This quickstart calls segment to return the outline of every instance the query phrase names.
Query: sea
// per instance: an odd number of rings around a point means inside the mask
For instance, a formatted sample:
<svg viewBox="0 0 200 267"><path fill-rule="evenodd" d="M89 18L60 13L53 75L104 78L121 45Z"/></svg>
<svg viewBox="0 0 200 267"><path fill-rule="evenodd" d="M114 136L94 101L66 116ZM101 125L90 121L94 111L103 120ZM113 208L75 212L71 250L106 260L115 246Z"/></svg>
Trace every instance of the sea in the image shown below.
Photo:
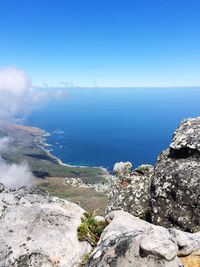
<svg viewBox="0 0 200 267"><path fill-rule="evenodd" d="M43 129L50 134L46 138L46 142L50 145L48 148L53 155L57 157L64 163L79 166L99 166L112 170L114 163L121 161L131 161L134 167L143 164L154 164L159 153L168 147L172 139L173 133L181 121L186 118L200 116L200 88L182 88L177 88L67 88L59 89L53 88L44 89L51 97L33 111L26 119L26 124Z"/></svg>

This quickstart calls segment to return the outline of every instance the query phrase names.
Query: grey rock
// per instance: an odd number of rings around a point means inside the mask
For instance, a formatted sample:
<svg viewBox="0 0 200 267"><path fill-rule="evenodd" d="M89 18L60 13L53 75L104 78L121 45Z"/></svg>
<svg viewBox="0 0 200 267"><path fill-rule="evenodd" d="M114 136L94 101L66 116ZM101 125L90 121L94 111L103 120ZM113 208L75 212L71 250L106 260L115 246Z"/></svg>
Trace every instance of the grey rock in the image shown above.
<svg viewBox="0 0 200 267"><path fill-rule="evenodd" d="M186 256L191 254L192 253L194 255L199 255L200 257L200 232L196 233L190 233L184 232L180 230L174 228L170 228L169 231L172 237L172 239L178 246L179 247L178 256Z"/></svg>
<svg viewBox="0 0 200 267"><path fill-rule="evenodd" d="M139 166L135 169L136 172L146 176L148 177L152 177L152 176L154 172L154 167L152 165L148 164L143 164Z"/></svg>
<svg viewBox="0 0 200 267"><path fill-rule="evenodd" d="M151 219L153 223L165 226L166 227L172 227L174 226L186 231L195 232L200 230L200 207L199 203L200 197L200 117L196 118L190 119L183 121L176 131L169 149L161 153L157 160L154 170L151 189L151 203L152 207L151 212Z"/></svg>
<svg viewBox="0 0 200 267"><path fill-rule="evenodd" d="M1 182L0 185L0 193L4 190L4 186Z"/></svg>
<svg viewBox="0 0 200 267"><path fill-rule="evenodd" d="M158 157L155 166L144 165L140 166L131 172L131 164L127 163L119 163L115 165L118 179L113 180L109 196L107 211L108 213L114 210L123 210L150 222L167 227L177 227L185 231L196 232L200 230L200 142L200 117L183 120L180 125L174 133L172 142L169 148L162 152Z"/></svg>
<svg viewBox="0 0 200 267"><path fill-rule="evenodd" d="M177 256L178 246L174 243L168 230L162 227L153 225L137 218L128 213L121 211L114 211L106 216L107 221L110 223L105 229L97 246L89 258L88 267L133 267L178 267L183 266Z"/></svg>
<svg viewBox="0 0 200 267"><path fill-rule="evenodd" d="M118 175L118 177L123 179L123 177L129 175L130 171L131 173L132 164L129 162L118 162L116 163L115 164L113 170L114 174L115 172L117 177Z"/></svg>
<svg viewBox="0 0 200 267"><path fill-rule="evenodd" d="M149 234L141 240L140 247L145 254L149 254L156 255L169 261L173 259L177 254L177 250L178 248L176 244L172 242L172 241L169 237L165 240L161 239L162 233L157 233L155 230L155 233Z"/></svg>
<svg viewBox="0 0 200 267"><path fill-rule="evenodd" d="M113 179L113 183L108 198L107 213L108 213L114 210L121 210L126 211L130 213L135 216L137 216L143 219L147 219L149 215L150 192L151 184L151 180L153 172L153 166L149 165L142 165L133 171L126 172L120 173L120 179Z"/></svg>
<svg viewBox="0 0 200 267"><path fill-rule="evenodd" d="M30 266L35 267L71 267L78 266L83 255L91 251L90 245L86 242L80 242L77 237L77 228L80 224L82 215L84 210L75 204L55 197L51 197L44 192L26 187L14 190L5 190L0 193L0 266L5 267L26 267Z"/></svg>
<svg viewBox="0 0 200 267"><path fill-rule="evenodd" d="M94 217L97 222L105 222L105 218L102 216L97 215L97 216Z"/></svg>
<svg viewBox="0 0 200 267"><path fill-rule="evenodd" d="M196 152L200 152L200 117L196 117L196 118L187 119L182 121L180 125L177 129L174 134L172 143L170 144L170 148L180 152L182 148L183 150L187 149L196 150Z"/></svg>

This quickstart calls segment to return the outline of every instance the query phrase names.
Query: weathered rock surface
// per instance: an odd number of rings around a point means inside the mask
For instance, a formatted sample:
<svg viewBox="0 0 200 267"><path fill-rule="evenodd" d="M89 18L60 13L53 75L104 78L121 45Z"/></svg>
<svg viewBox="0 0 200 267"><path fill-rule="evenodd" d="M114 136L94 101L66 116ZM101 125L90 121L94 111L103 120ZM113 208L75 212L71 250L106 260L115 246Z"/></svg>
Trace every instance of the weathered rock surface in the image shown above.
<svg viewBox="0 0 200 267"><path fill-rule="evenodd" d="M105 229L97 246L90 257L88 266L91 267L134 267L179 267L183 266L181 262L177 256L178 252L178 246L172 239L170 232L166 229L162 227L153 225L137 218L126 212L120 211L114 211L107 215L106 219L110 223Z"/></svg>
<svg viewBox="0 0 200 267"><path fill-rule="evenodd" d="M4 190L4 186L1 182L0 185L0 193Z"/></svg>
<svg viewBox="0 0 200 267"><path fill-rule="evenodd" d="M196 233L190 233L184 232L180 230L174 228L170 228L172 229L169 229L170 234L172 237L172 239L178 246L179 247L178 256L186 256L191 254L192 253L194 255L200 255L200 232ZM200 266L200 261L199 264Z"/></svg>
<svg viewBox="0 0 200 267"><path fill-rule="evenodd" d="M130 174L132 166L132 163L130 162L118 162L116 163L115 164L113 170L116 174L118 177L123 179L123 177Z"/></svg>
<svg viewBox="0 0 200 267"><path fill-rule="evenodd" d="M82 215L84 210L75 204L55 197L51 197L44 193L28 188L21 188L21 189L9 191L10 190L3 190L0 194L0 267L26 267L30 266L35 267L71 267L78 266L78 264L85 253L90 252L91 248L87 242L79 242L77 236L77 228L80 224Z"/></svg>
<svg viewBox="0 0 200 267"><path fill-rule="evenodd" d="M170 146L173 149L180 152L183 148L183 150L187 150L192 149L190 150L195 150L194 152L200 153L200 117L195 117L197 118L193 118L187 119L182 121L180 125L177 129L174 134L173 140ZM185 155L184 151L183 152Z"/></svg>
<svg viewBox="0 0 200 267"><path fill-rule="evenodd" d="M150 192L151 184L151 179L153 172L153 166L149 165L142 165L133 171L131 171L131 165L129 165L129 169L127 169L127 163L124 163L125 167L121 166L124 164L120 163L120 168L117 169L117 179L113 180L113 184L110 191L108 204L107 209L107 213L108 213L114 210L121 210L126 211L130 213L143 219L147 219L149 215ZM116 164L114 169L116 172Z"/></svg>
<svg viewBox="0 0 200 267"><path fill-rule="evenodd" d="M153 223L169 227L175 226L187 231L195 232L200 230L200 206L199 202L200 198L200 117L197 118L189 119L182 122L174 134L172 142L169 149L161 153L155 166L152 182L151 193L152 204L151 217Z"/></svg>
<svg viewBox="0 0 200 267"><path fill-rule="evenodd" d="M159 155L155 166L143 165L132 171L130 162L116 164L114 169L118 179L114 180L113 185L110 191L107 212L114 210L123 210L150 222L167 227L177 227L183 230L191 232L196 232L200 230L200 144L200 117L189 119L183 121L175 132L170 147Z"/></svg>

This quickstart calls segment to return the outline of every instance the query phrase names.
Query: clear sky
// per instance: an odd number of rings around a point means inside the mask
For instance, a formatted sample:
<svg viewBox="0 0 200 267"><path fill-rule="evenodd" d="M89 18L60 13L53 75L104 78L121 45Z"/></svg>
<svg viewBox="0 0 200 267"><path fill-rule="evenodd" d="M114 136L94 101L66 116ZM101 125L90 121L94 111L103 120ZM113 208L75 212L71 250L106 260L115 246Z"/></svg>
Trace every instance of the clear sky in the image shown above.
<svg viewBox="0 0 200 267"><path fill-rule="evenodd" d="M194 0L0 0L0 67L13 66L23 69L31 76L34 84L39 85L67 85L71 83L81 86L188 86L200 86L200 0Z"/></svg>

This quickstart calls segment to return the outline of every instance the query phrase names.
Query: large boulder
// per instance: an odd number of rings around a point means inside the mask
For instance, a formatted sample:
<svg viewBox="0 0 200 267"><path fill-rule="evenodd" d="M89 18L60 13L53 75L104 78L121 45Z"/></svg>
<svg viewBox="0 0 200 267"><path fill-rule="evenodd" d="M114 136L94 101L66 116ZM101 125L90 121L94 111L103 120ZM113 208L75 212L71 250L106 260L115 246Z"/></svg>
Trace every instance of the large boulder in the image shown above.
<svg viewBox="0 0 200 267"><path fill-rule="evenodd" d="M75 204L68 201L47 195L48 194L29 188L25 187L17 190L8 190L4 189L0 194L0 267L24 267L28 266L37 267L71 267L78 266L85 254L91 251L91 246L86 242L80 242L77 237L77 229L81 222L81 218L84 210Z"/></svg>
<svg viewBox="0 0 200 267"><path fill-rule="evenodd" d="M113 183L108 197L107 213L116 210L121 210L126 211L130 213L135 216L137 216L143 219L147 219L149 216L151 179L153 172L153 166L149 165L142 165L133 171L130 169L131 165L127 163L122 164L122 162L114 165L114 170L118 179L113 179Z"/></svg>
<svg viewBox="0 0 200 267"><path fill-rule="evenodd" d="M174 134L170 148L160 154L155 166L151 189L151 202L152 206L151 213L151 219L153 223L169 227L175 226L187 231L194 232L200 230L200 207L199 203L200 197L200 117L197 118L189 119L182 121L182 122Z"/></svg>
<svg viewBox="0 0 200 267"><path fill-rule="evenodd" d="M107 213L116 210L121 210L126 211L134 215L153 223L167 227L177 227L183 230L191 232L196 232L200 230L200 207L199 203L200 197L200 117L184 120L177 129L174 134L172 142L169 148L161 153L158 157L155 166L143 165L132 171L130 162L122 163L122 162L115 164L114 170L117 178L113 180L113 184L110 191L107 209Z"/></svg>
<svg viewBox="0 0 200 267"><path fill-rule="evenodd" d="M113 211L105 217L110 224L105 229L96 248L94 250L89 259L88 267L93 267L146 267L179 267L183 266L180 260L177 256L179 252L179 247L181 240L175 233L171 234L168 230L160 226L156 226L131 215L129 213L121 211ZM194 244L194 250L200 249L200 245ZM185 242L186 247L191 245L192 242ZM200 240L200 237L195 236L194 239ZM182 234L187 236L187 232Z"/></svg>

